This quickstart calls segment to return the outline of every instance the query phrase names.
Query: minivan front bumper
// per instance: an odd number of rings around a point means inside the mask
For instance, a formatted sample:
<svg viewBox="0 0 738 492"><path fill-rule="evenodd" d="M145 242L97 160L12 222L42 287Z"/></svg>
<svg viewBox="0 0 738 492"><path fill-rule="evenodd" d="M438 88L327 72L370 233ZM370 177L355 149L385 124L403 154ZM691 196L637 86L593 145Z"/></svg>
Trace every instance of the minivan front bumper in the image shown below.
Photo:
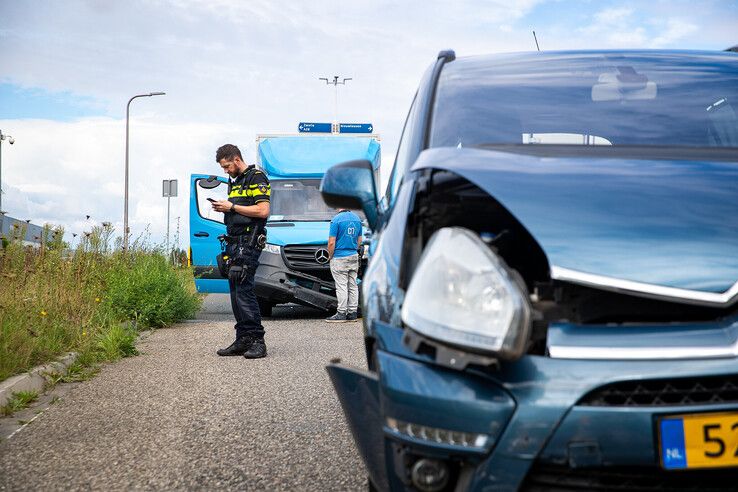
<svg viewBox="0 0 738 492"><path fill-rule="evenodd" d="M457 371L437 366L426 356L412 353L402 343L402 329L374 322L371 330L376 339L376 373L354 370L338 365L329 365L328 370L373 483L381 490L411 490L409 470L413 461L428 456L448 463L454 482L448 490L565 490L551 487L560 477L551 478L551 469L564 474L584 470L592 471L638 469L645 483L666 483L667 490L687 484L690 477L705 486L719 482L728 470L666 471L661 468L657 428L658 418L667 415L712 412L738 412L737 401L666 405L659 403L592 405L585 396L613 383L635 381L662 381L667 388L671 381L700 378L735 377L738 372L738 360L731 358L707 360L642 360L636 361L555 359L539 356L526 356L495 371L476 369ZM488 437L483 448L450 445L424 429L438 429ZM390 423L395 421L411 423L399 432ZM588 481L582 490L599 490L595 483ZM728 490L735 484L727 481L723 486ZM543 475L552 481L539 484Z"/></svg>

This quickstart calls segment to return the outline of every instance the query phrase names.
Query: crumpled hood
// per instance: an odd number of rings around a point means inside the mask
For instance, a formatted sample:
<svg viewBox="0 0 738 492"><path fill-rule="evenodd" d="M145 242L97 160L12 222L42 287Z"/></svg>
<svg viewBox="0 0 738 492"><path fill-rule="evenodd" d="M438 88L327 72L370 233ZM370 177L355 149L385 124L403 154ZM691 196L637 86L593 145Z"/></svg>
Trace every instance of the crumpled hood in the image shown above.
<svg viewBox="0 0 738 492"><path fill-rule="evenodd" d="M738 162L722 162L589 157L542 157L480 149L439 148L423 151L412 170L428 168L445 169L463 177L479 186L506 207L528 230L544 250L551 266L618 279L680 289L716 293L727 292L738 280Z"/></svg>

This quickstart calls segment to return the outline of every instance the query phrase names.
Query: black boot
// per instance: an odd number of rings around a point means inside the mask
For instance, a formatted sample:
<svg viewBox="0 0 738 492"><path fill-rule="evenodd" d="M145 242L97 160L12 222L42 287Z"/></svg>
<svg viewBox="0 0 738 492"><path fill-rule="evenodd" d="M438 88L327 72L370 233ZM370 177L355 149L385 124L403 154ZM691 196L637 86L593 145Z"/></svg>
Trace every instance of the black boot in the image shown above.
<svg viewBox="0 0 738 492"><path fill-rule="evenodd" d="M243 355L249 350L252 345L253 341L250 337L246 336L242 336L237 338L231 345L226 348L221 349L217 350L217 355L222 356L238 356Z"/></svg>
<svg viewBox="0 0 738 492"><path fill-rule="evenodd" d="M265 343L263 339L255 339L251 344L247 351L242 355L247 359L253 359L266 357L267 351Z"/></svg>

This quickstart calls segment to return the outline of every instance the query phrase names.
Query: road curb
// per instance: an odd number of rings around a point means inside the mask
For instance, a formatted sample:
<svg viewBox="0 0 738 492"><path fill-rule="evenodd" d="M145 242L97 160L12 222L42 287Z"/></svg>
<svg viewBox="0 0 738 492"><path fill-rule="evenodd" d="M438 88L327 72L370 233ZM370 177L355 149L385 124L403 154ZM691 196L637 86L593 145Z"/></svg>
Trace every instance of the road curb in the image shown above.
<svg viewBox="0 0 738 492"><path fill-rule="evenodd" d="M66 374L68 367L76 361L78 354L74 352L69 352L54 362L36 367L23 374L11 377L0 383L0 406L5 406L13 394L23 391L35 391L42 393L49 379L50 375Z"/></svg>

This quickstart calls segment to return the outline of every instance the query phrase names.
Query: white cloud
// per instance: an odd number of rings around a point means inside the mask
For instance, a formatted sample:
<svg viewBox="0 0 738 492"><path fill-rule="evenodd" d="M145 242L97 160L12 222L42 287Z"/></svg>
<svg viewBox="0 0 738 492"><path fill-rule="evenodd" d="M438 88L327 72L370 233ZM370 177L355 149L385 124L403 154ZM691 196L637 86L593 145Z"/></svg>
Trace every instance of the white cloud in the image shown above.
<svg viewBox="0 0 738 492"><path fill-rule="evenodd" d="M105 221L112 222L118 231L122 231L124 177L125 121L106 118L89 118L71 122L58 122L39 120L0 121L1 128L12 127L16 142L11 151L5 150L3 165L3 207L9 215L21 218L33 217L35 223L53 223L65 226L69 232L84 232L80 229ZM148 226L157 242L165 231L166 200L161 197L161 180L178 179L180 196L172 199L172 217L187 218L189 174L196 172L219 172L214 156L215 149L227 140L247 149L254 150L247 137L254 128L192 123L160 123L153 114L130 119L129 182L129 221L133 234L138 234ZM94 222L83 220L89 214Z"/></svg>
<svg viewBox="0 0 738 492"><path fill-rule="evenodd" d="M530 50L533 46L529 24L535 20L546 49L669 47L710 43L722 48L735 43L736 11L714 1L685 16L689 2L655 0L648 3L579 2L579 12L559 17L535 18L537 11L549 6L548 13L572 2L461 0L457 2L419 1L340 2L328 0L304 2L205 0L173 0L117 2L40 0L36 2L0 2L0 42L3 46L0 81L84 97L85 104L101 108L108 116L66 122L0 119L0 127L18 139L14 147L3 146L3 207L13 214L64 224L76 232L90 224L83 216L112 221L121 231L126 102L134 94L163 90L167 96L134 100L131 106L130 211L134 234L149 225L158 242L165 228L166 201L161 196L161 179L180 179L180 197L172 200L172 217L181 216L186 230L188 182L190 172L218 172L212 154L224 142L237 143L250 159L254 156L254 137L258 133L295 131L298 121L332 121L334 89L319 82L318 77L338 75L354 78L339 91L339 120L372 122L382 137L384 171L390 168L406 113L423 71L441 49L454 48L459 55Z"/></svg>
<svg viewBox="0 0 738 492"><path fill-rule="evenodd" d="M594 15L595 23L600 26L607 26L618 25L630 21L633 15L633 9L629 8L608 8L598 12Z"/></svg>
<svg viewBox="0 0 738 492"><path fill-rule="evenodd" d="M684 39L688 36L698 31L698 27L692 23L681 19L671 18L666 20L665 27L662 29L662 33L651 41L650 46L656 48L667 46Z"/></svg>
<svg viewBox="0 0 738 492"><path fill-rule="evenodd" d="M583 29L583 31L600 39L604 39L609 47L622 48L663 48L683 40L698 30L696 25L681 18L671 17L650 18L644 25L631 9L610 9L595 14L595 23Z"/></svg>

